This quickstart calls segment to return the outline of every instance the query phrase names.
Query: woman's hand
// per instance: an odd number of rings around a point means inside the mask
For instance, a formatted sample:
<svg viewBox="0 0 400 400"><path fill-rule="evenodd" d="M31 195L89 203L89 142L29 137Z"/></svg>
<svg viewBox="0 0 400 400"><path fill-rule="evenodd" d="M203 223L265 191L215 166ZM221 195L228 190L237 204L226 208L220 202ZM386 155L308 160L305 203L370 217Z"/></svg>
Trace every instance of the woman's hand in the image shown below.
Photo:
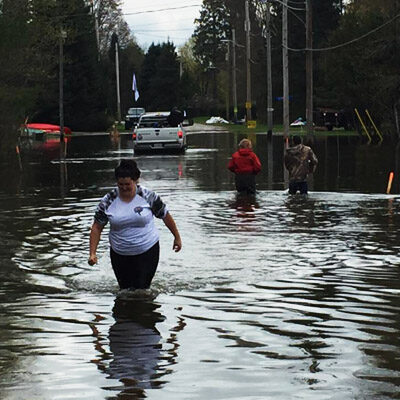
<svg viewBox="0 0 400 400"><path fill-rule="evenodd" d="M180 237L175 237L173 245L173 249L175 252L179 252L181 250L182 246L182 242Z"/></svg>
<svg viewBox="0 0 400 400"><path fill-rule="evenodd" d="M101 233L104 227L104 226L96 222L94 222L91 229L89 242L90 242L89 248L91 249L89 251L90 255L88 261L89 265L93 266L93 265L97 263L98 261L96 254L97 249L100 239Z"/></svg>
<svg viewBox="0 0 400 400"><path fill-rule="evenodd" d="M96 254L92 254L92 256L91 254L88 260L88 264L92 266L95 264L97 264L98 260Z"/></svg>
<svg viewBox="0 0 400 400"><path fill-rule="evenodd" d="M173 249L176 253L180 251L182 247L182 243L179 232L177 228L174 220L168 211L167 213L163 220L164 223L173 235L174 236Z"/></svg>
<svg viewBox="0 0 400 400"><path fill-rule="evenodd" d="M172 248L176 253L181 250L182 246L182 241L180 237L175 237L173 246L172 247Z"/></svg>

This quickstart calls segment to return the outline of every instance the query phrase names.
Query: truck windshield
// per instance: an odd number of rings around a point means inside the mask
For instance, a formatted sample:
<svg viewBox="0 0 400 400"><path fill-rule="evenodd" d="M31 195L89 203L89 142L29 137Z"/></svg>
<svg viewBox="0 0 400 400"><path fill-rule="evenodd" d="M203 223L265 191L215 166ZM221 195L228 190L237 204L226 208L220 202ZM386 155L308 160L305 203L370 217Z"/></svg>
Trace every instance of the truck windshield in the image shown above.
<svg viewBox="0 0 400 400"><path fill-rule="evenodd" d="M137 116L138 116L144 113L146 111L142 108L130 108L128 111L128 115Z"/></svg>
<svg viewBox="0 0 400 400"><path fill-rule="evenodd" d="M168 120L167 116L154 116L150 117L142 117L140 120L138 128L162 128L171 127L169 123L168 124Z"/></svg>

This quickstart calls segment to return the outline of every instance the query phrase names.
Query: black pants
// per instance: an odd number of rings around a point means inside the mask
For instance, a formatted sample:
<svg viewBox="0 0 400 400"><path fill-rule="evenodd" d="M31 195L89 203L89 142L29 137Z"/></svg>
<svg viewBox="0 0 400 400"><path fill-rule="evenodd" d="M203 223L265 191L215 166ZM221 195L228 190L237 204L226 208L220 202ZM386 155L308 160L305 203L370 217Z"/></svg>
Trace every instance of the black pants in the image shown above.
<svg viewBox="0 0 400 400"><path fill-rule="evenodd" d="M302 181L304 182L289 182L289 194L296 194L297 190L298 192L299 190L300 194L307 194L308 192L308 185L306 181Z"/></svg>
<svg viewBox="0 0 400 400"><path fill-rule="evenodd" d="M235 184L236 188L239 193L254 194L255 194L256 190L256 186L255 175L253 174L236 174L235 177Z"/></svg>
<svg viewBox="0 0 400 400"><path fill-rule="evenodd" d="M121 289L126 289L130 288L135 289L145 289L149 288L157 268L159 260L159 241L154 246L144 253L137 255L128 255L128 256L117 254L111 247L110 252L111 263L119 285Z"/></svg>

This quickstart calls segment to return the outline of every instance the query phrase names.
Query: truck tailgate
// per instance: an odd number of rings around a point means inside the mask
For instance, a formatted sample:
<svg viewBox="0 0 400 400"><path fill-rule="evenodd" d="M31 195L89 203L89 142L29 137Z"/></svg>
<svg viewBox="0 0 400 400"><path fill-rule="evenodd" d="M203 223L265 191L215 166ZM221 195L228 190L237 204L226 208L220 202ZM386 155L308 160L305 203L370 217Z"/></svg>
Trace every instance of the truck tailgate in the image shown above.
<svg viewBox="0 0 400 400"><path fill-rule="evenodd" d="M179 128L175 127L170 128L140 128L136 131L138 138L141 142L160 142L177 141L178 137L177 131L178 133Z"/></svg>

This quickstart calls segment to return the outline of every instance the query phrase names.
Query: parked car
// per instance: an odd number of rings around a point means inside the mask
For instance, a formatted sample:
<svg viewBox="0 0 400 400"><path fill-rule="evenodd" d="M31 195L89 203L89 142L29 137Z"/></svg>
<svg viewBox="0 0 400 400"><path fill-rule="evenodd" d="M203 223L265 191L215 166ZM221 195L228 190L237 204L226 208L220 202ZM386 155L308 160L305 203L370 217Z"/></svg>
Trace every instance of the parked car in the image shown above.
<svg viewBox="0 0 400 400"><path fill-rule="evenodd" d="M125 130L128 130L132 128L139 120L141 116L145 113L145 109L143 108L129 108L127 114L125 118Z"/></svg>
<svg viewBox="0 0 400 400"><path fill-rule="evenodd" d="M314 122L316 126L325 127L328 131L332 131L334 127L337 128L343 128L348 131L354 127L354 121L352 115L352 113L345 110L340 110L324 107L317 108L314 112Z"/></svg>
<svg viewBox="0 0 400 400"><path fill-rule="evenodd" d="M133 148L136 153L143 151L155 151L166 150L184 152L186 148L186 133L182 125L182 120L176 112L172 111L170 112L151 112L143 114L140 118L138 123L133 132Z"/></svg>

